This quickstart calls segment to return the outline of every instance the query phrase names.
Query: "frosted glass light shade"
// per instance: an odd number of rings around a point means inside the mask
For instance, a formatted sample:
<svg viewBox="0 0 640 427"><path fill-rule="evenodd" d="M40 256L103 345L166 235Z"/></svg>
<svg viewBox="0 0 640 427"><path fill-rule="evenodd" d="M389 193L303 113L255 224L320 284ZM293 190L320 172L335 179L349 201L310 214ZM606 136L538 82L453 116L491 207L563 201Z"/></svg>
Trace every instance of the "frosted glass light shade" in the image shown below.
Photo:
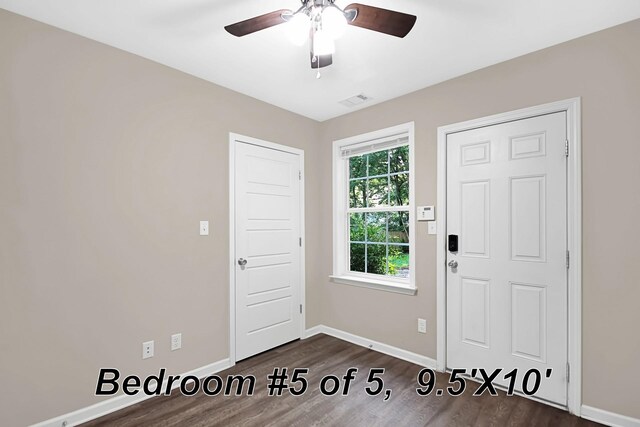
<svg viewBox="0 0 640 427"><path fill-rule="evenodd" d="M348 24L345 16L337 7L333 6L327 6L322 12L321 18L322 20L322 29L327 32L334 40L342 36L345 32Z"/></svg>
<svg viewBox="0 0 640 427"><path fill-rule="evenodd" d="M289 20L286 25L289 38L292 43L297 46L301 46L308 40L311 23L310 18L304 13L298 13Z"/></svg>
<svg viewBox="0 0 640 427"><path fill-rule="evenodd" d="M335 45L333 39L327 32L323 30L315 31L313 42L313 53L315 56L319 56L331 54L335 53Z"/></svg>

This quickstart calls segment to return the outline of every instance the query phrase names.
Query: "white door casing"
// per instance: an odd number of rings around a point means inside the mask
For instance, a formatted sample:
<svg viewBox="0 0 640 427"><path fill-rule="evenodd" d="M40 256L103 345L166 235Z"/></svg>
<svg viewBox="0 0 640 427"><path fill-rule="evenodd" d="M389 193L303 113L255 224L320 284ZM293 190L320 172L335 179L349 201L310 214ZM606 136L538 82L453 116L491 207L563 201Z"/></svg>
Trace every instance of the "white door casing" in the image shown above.
<svg viewBox="0 0 640 427"><path fill-rule="evenodd" d="M232 134L232 178L234 214L232 232L232 314L231 327L232 363L301 337L302 325L303 270L302 259L302 155L294 149Z"/></svg>
<svg viewBox="0 0 640 427"><path fill-rule="evenodd" d="M539 369L543 376L540 388L535 397L566 406L567 319L566 224L566 118L564 112L552 114L450 134L447 138L447 235L459 235L459 252L448 252L447 262L458 262L458 268L449 268L447 275L447 368L482 368L491 372L500 367L505 373L518 367L520 381L529 368ZM552 369L551 378L543 377L548 367ZM519 380L515 390L523 390Z"/></svg>
<svg viewBox="0 0 640 427"><path fill-rule="evenodd" d="M580 416L582 400L581 392L582 372L581 350L582 332L582 227L581 200L582 185L581 172L581 98L573 98L507 112L444 126L438 127L437 186L437 231L437 358L436 363L438 371L445 371L448 365L447 340L447 280L448 268L446 264L447 254L447 162L447 138L451 134L544 115L562 112L566 113L567 146L567 242L570 259L567 270L568 284L568 330L567 339L568 363L566 367L570 375L566 408L572 413Z"/></svg>

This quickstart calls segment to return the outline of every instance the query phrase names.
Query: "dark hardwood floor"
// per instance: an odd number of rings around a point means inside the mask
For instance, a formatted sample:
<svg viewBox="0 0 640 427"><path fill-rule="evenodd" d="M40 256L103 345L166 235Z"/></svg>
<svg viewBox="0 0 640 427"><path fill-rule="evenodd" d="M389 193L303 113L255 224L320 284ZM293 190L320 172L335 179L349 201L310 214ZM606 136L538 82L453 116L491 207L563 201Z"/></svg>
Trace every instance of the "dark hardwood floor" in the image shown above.
<svg viewBox="0 0 640 427"><path fill-rule="evenodd" d="M561 410L517 396L508 397L501 391L497 397L486 394L477 397L471 396L479 384L469 381L463 395L453 397L445 392L443 396L437 396L435 391L424 397L416 393L416 378L422 367L325 335L318 335L303 341L297 341L250 358L217 375L224 379L230 374L253 375L257 378L254 396L207 396L201 392L191 397L183 396L177 388L170 397L155 397L85 424L85 426L215 426L423 426L593 426L597 424L571 415ZM294 396L285 390L281 396L267 396L267 376L276 368L289 368L289 374L295 368L310 368L306 377L310 388L301 396ZM348 396L325 396L318 391L321 378L330 374L342 377L350 367L359 368L356 379L352 382ZM389 400L384 401L384 393L373 397L366 393L367 377L371 368L385 368L384 387L392 390ZM448 375L438 373L437 388L448 387Z"/></svg>

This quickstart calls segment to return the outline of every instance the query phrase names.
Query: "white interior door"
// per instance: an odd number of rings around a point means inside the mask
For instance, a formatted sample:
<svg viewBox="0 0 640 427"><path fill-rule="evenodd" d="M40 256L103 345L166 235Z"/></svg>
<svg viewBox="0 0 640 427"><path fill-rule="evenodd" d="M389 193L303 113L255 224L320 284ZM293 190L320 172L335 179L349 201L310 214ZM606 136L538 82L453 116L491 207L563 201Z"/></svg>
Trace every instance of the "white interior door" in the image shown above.
<svg viewBox="0 0 640 427"><path fill-rule="evenodd" d="M235 335L236 360L240 360L293 340L300 338L301 324L301 236L300 232L301 218L300 177L301 159L299 155L236 141L235 152L235 271L236 329Z"/></svg>
<svg viewBox="0 0 640 427"><path fill-rule="evenodd" d="M535 396L561 405L567 405L567 199L565 143L566 139L566 112L551 114L447 135L447 235L458 235L458 252L447 251L447 368L483 368L490 372L499 368L504 369L500 376L515 368L519 369L516 390L522 390L522 379L526 370L536 368L542 373L541 387ZM547 368L553 369L551 377L546 379L544 374ZM506 381L495 381L500 385L506 385ZM450 263L457 263L457 268L452 268Z"/></svg>

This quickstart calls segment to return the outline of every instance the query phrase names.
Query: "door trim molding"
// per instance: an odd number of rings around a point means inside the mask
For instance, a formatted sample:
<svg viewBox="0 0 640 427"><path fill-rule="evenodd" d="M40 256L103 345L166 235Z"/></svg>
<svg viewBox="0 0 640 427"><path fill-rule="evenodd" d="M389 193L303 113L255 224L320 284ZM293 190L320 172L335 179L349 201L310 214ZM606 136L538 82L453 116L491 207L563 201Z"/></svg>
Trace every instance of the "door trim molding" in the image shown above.
<svg viewBox="0 0 640 427"><path fill-rule="evenodd" d="M582 369L581 363L582 311L582 214L581 189L582 183L581 160L581 99L578 97L569 99L439 127L437 135L437 302L437 369L443 372L446 368L446 221L446 204L447 170L446 145L447 135L477 128L559 112L566 112L569 153L567 173L567 190L568 248L571 254L570 267L568 271L568 360L571 370L567 393L569 412L579 416L581 412L581 391Z"/></svg>
<svg viewBox="0 0 640 427"><path fill-rule="evenodd" d="M235 289L235 184L235 163L236 145L241 142L261 147L298 155L301 174L300 181L300 234L302 239L300 259L300 304L302 304L302 310L299 329L300 338L304 337L305 333L306 302L305 295L305 255L306 247L305 224L305 171L304 150L270 142L230 132L229 137L229 358L230 366L234 366L236 362L236 312Z"/></svg>

